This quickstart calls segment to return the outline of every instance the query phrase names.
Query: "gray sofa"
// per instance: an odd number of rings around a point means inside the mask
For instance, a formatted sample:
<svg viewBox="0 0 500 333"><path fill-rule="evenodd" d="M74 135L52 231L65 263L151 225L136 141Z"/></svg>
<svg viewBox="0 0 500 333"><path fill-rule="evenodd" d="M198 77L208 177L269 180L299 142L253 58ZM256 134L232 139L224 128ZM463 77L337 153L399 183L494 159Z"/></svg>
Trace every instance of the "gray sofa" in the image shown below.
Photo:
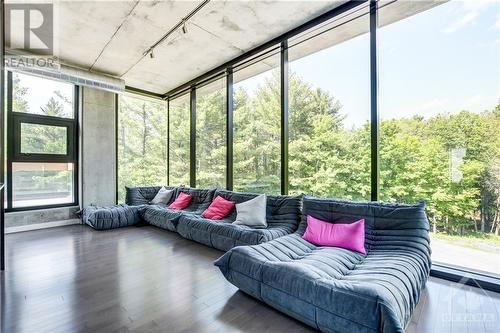
<svg viewBox="0 0 500 333"><path fill-rule="evenodd" d="M303 217L299 230L295 233L259 245L234 247L214 263L228 280L243 291L292 316L324 332L403 332L419 299L430 271L429 227L423 204L409 205L370 203L359 203L306 197L303 201ZM309 243L301 238L305 228L307 215L335 223L349 223L361 218L365 219L365 238L367 255L335 247L319 247Z"/></svg>
<svg viewBox="0 0 500 333"><path fill-rule="evenodd" d="M216 221L204 218L199 214L183 214L180 218L177 224L177 232L183 237L212 247L226 252L234 246L259 244L285 235L290 234L297 230L300 220L301 196L275 196L269 195L267 198L267 206L266 219L269 227L262 229L257 229L242 225L235 225L231 223L236 219L236 209L225 219ZM221 190L216 190L214 197L220 196L228 200L238 203L244 202L255 198L258 194L243 193Z"/></svg>
<svg viewBox="0 0 500 333"><path fill-rule="evenodd" d="M193 216L200 215L209 206L213 199L215 190L188 188L179 187L175 188L169 188L175 190L169 203L165 205L144 205L141 209L141 215L144 221L149 224L171 231L176 231L179 220L182 216ZM193 197L188 207L182 211L178 210L172 210L167 207L171 202L173 202L180 192L191 194ZM140 197L137 192L144 194L149 192L144 190L144 188L138 188L130 189L129 187L128 192L135 193L134 198ZM127 204L132 205L142 202L140 198L137 200L131 200L127 201ZM154 194L149 200L148 203L154 198Z"/></svg>
<svg viewBox="0 0 500 333"><path fill-rule="evenodd" d="M140 214L144 222L164 229L177 232L183 237L212 247L220 250L226 251L235 246L242 245L250 245L259 244L295 232L300 224L301 196L267 196L267 219L268 227L264 229L257 229L242 225L236 225L232 224L236 217L235 208L227 218L215 221L201 217L203 212L208 207L213 199L218 196L239 203L252 199L259 194L241 193L223 190L216 190L198 189L183 187L166 187L175 191L170 202L165 205L153 205L149 204L161 187L137 187L126 189L126 203L131 206L140 206ZM181 211L169 209L167 206L178 196L179 192L183 192L194 195L189 207Z"/></svg>

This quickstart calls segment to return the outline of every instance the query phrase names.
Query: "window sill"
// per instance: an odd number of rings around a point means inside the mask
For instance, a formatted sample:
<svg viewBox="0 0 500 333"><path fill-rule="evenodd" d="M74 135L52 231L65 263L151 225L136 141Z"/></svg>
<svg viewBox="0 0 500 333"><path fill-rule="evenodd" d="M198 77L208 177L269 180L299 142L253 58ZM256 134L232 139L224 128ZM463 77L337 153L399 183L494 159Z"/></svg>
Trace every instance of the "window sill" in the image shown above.
<svg viewBox="0 0 500 333"><path fill-rule="evenodd" d="M468 271L455 267L442 265L443 264L433 264L430 273L431 276L479 288L495 292L500 293L500 277L493 276L474 272Z"/></svg>
<svg viewBox="0 0 500 333"><path fill-rule="evenodd" d="M5 213L18 212L30 211L37 210L43 210L59 208L63 208L72 207L79 208L79 207L78 203L70 203L66 204L59 204L53 205L35 206L23 207L11 208L5 209Z"/></svg>

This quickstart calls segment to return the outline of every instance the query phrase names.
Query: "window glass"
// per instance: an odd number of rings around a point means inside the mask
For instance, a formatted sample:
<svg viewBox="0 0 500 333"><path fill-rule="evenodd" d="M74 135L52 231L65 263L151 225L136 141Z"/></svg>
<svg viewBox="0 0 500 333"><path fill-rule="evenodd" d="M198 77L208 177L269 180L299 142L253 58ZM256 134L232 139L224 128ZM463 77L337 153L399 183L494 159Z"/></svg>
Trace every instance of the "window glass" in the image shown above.
<svg viewBox="0 0 500 333"><path fill-rule="evenodd" d="M234 73L234 143L233 147L234 169L234 191L262 193L280 193L281 141L280 76L279 64L280 58L279 52Z"/></svg>
<svg viewBox="0 0 500 333"><path fill-rule="evenodd" d="M14 162L12 165L12 182L13 198L12 207L42 206L47 205L70 203L74 201L74 163L36 163Z"/></svg>
<svg viewBox="0 0 500 333"><path fill-rule="evenodd" d="M369 40L369 18L365 9L335 19L299 36L290 42L289 57L289 192L356 200L368 200L371 194L370 179L370 85Z"/></svg>
<svg viewBox="0 0 500 333"><path fill-rule="evenodd" d="M217 187L220 188L225 188L226 164L226 80L222 78L202 87L196 88L196 186L203 188Z"/></svg>
<svg viewBox="0 0 500 333"><path fill-rule="evenodd" d="M74 85L67 83L45 79L34 76L17 73L13 73L13 111L17 112L34 114L66 118L74 118Z"/></svg>
<svg viewBox="0 0 500 333"><path fill-rule="evenodd" d="M125 196L125 187L163 185L167 185L167 111L165 102L131 95L120 95L118 115L118 202L124 202Z"/></svg>
<svg viewBox="0 0 500 333"><path fill-rule="evenodd" d="M170 185L178 186L181 185L190 185L190 94L188 93L169 101L169 107L170 151L170 171L169 175Z"/></svg>
<svg viewBox="0 0 500 333"><path fill-rule="evenodd" d="M63 155L67 154L67 127L46 125L27 123L21 123L21 153L26 154L52 154Z"/></svg>
<svg viewBox="0 0 500 333"><path fill-rule="evenodd" d="M433 262L500 275L500 171L500 108L498 103L499 81L498 4L494 2L479 2L473 7L470 2L454 1L428 4L429 9L404 19L399 15L412 9L409 2L399 1L385 6L379 10L379 76L380 142L380 198L385 201L415 203L422 199L426 200L426 211L431 224L431 242Z"/></svg>

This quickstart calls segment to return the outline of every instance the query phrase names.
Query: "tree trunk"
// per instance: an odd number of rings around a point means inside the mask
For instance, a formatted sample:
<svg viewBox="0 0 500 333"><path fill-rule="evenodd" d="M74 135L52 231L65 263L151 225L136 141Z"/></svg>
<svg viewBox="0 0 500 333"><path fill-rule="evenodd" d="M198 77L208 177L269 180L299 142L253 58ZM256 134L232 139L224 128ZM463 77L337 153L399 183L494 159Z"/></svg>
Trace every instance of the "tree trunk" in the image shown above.
<svg viewBox="0 0 500 333"><path fill-rule="evenodd" d="M480 229L481 233L484 233L485 231L485 214L484 199L484 195L482 195L480 205Z"/></svg>
<svg viewBox="0 0 500 333"><path fill-rule="evenodd" d="M145 106L145 102L142 106L142 111L143 129L142 148L142 156L144 157L146 153L146 149L147 131L147 118Z"/></svg>

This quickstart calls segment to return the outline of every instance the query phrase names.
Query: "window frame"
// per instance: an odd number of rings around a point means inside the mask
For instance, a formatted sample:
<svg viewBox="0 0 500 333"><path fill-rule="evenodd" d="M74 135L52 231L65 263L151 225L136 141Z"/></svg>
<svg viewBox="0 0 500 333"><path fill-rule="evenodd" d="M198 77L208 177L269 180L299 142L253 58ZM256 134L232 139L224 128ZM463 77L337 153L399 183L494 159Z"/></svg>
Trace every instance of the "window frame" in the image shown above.
<svg viewBox="0 0 500 333"><path fill-rule="evenodd" d="M7 71L7 113L7 121L6 132L7 136L6 155L7 156L6 167L7 189L6 194L6 212L13 212L55 208L77 206L79 205L79 136L78 132L79 104L79 86L73 84L73 118L65 118L26 113L16 112L13 109L13 71ZM73 163L73 178L72 182L73 190L73 201L68 203L26 206L20 207L13 207L13 172L12 168L14 163ZM62 127L66 128L66 154L21 153L21 123ZM24 75L29 75L31 74L20 73Z"/></svg>
<svg viewBox="0 0 500 333"><path fill-rule="evenodd" d="M12 119L14 142L14 149L12 153L12 157L15 162L71 162L74 160L75 152L75 148L73 144L74 139L75 125L74 120L48 116L36 115L13 112ZM42 125L44 126L61 127L66 129L66 137L65 141L66 145L66 154L33 153L22 153L21 148L22 130L21 128L22 124Z"/></svg>

